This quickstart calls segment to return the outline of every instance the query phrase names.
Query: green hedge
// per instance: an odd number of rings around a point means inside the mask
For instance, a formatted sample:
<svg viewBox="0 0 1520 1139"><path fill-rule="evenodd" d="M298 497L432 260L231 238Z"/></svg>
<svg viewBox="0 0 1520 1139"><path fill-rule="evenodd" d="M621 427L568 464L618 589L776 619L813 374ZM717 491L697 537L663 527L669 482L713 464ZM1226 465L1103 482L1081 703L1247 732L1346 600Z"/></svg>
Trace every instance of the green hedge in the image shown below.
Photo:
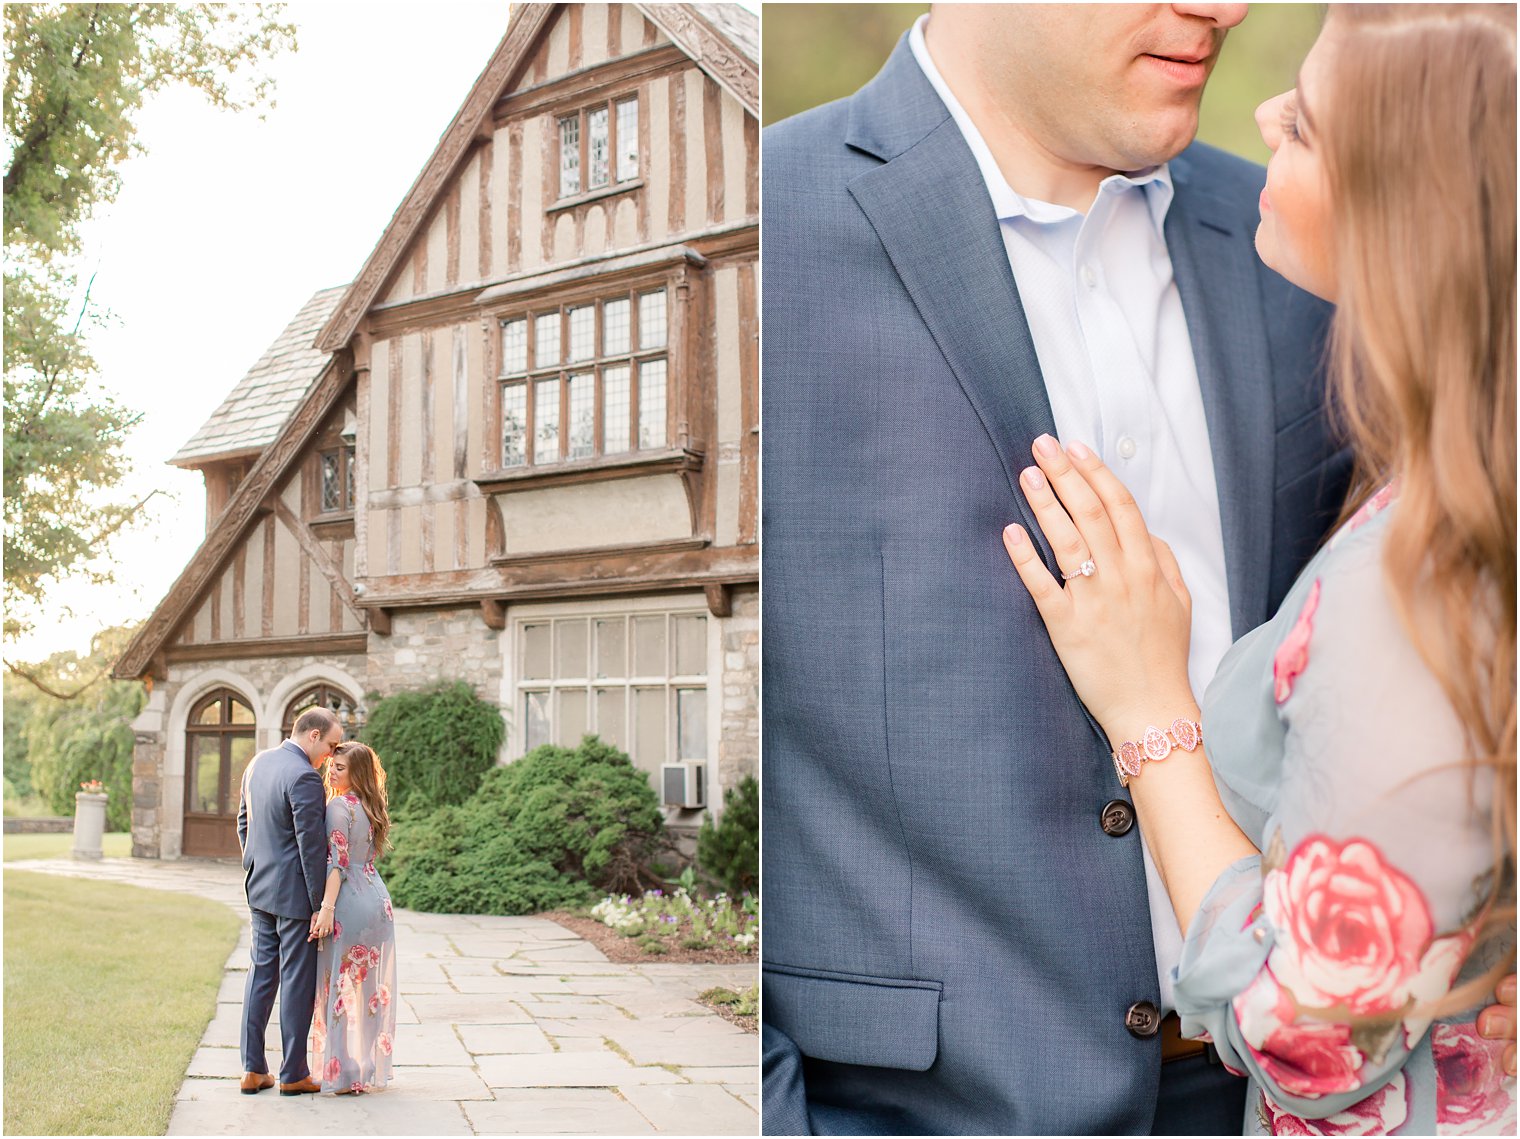
<svg viewBox="0 0 1520 1139"><path fill-rule="evenodd" d="M442 681L422 690L401 692L376 700L361 738L380 756L387 773L389 798L396 813L467 802L479 786L482 777L495 763L506 730L500 709L477 696L471 686L461 681Z"/></svg>
<svg viewBox="0 0 1520 1139"><path fill-rule="evenodd" d="M730 787L724 794L724 810L720 820L715 826L711 813L705 815L698 836L697 863L705 873L717 879L730 894L736 896L744 892L759 892L759 785L754 777L748 776L736 787Z"/></svg>
<svg viewBox="0 0 1520 1139"><path fill-rule="evenodd" d="M386 866L386 880L394 900L404 907L424 912L522 914L589 903L607 892L637 891L650 854L664 829L660 803L645 773L634 767L624 752L587 735L575 749L543 745L507 766L491 768L470 801L426 811L413 803L397 815L393 849Z"/></svg>

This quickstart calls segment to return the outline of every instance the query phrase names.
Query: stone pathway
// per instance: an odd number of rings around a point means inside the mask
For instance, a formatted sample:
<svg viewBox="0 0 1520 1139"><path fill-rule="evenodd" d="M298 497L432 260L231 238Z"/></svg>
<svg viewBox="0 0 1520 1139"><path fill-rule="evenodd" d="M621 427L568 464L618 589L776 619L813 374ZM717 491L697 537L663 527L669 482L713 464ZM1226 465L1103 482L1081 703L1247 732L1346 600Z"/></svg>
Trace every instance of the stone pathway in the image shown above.
<svg viewBox="0 0 1520 1139"><path fill-rule="evenodd" d="M753 1134L758 1133L759 1038L730 1024L693 999L716 985L737 989L757 983L754 965L614 964L586 941L545 919L425 914L396 909L399 1002L392 1083L385 1091L354 1097L281 1097L272 1089L253 1097L239 1094L239 1028L250 941L239 866L219 862L106 859L93 863L58 860L10 861L4 868L93 878L193 894L228 904L245 919L238 944L228 959L215 1014L192 1060L171 1116L168 1134L242 1135ZM268 1033L270 1071L280 1065L278 1007Z"/></svg>

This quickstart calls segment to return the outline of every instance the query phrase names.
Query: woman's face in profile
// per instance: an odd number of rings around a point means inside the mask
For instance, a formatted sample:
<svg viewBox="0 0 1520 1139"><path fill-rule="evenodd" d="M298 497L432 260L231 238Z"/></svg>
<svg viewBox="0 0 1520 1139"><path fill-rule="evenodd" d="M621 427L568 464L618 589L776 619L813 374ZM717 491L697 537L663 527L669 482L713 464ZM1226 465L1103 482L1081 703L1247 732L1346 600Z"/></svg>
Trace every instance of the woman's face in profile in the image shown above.
<svg viewBox="0 0 1520 1139"><path fill-rule="evenodd" d="M329 760L329 780L334 790L340 793L347 791L349 787L349 763L345 756L334 754Z"/></svg>
<svg viewBox="0 0 1520 1139"><path fill-rule="evenodd" d="M1272 151L1266 186L1260 199L1261 218L1255 245L1264 263L1301 288L1326 300L1335 301L1336 281L1333 259L1332 213L1323 157L1323 138L1317 127L1323 120L1323 98L1329 87L1325 80L1333 33L1328 29L1320 35L1300 70L1298 87L1263 103L1255 113L1264 142Z"/></svg>

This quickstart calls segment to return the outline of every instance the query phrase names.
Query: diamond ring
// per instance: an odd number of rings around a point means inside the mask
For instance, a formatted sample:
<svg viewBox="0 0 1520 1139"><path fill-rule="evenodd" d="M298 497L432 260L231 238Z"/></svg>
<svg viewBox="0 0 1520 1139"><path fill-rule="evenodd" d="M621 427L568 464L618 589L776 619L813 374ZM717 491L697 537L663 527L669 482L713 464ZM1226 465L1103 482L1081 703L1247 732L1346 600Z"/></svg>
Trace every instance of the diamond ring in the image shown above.
<svg viewBox="0 0 1520 1139"><path fill-rule="evenodd" d="M1095 562L1090 558L1080 565L1077 570L1068 573L1062 572L1062 581L1068 581L1078 577L1089 577L1095 574L1096 570Z"/></svg>

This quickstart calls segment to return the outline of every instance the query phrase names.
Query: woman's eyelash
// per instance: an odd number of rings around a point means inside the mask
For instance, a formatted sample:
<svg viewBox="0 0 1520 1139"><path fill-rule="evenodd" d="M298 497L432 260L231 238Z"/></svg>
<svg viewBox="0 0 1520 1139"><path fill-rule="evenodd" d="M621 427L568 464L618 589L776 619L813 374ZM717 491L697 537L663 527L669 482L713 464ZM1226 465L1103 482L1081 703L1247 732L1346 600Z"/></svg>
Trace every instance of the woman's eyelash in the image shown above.
<svg viewBox="0 0 1520 1139"><path fill-rule="evenodd" d="M1281 117L1281 128L1285 139L1292 141L1298 140L1300 136L1297 127L1296 107L1291 104L1286 104L1283 109Z"/></svg>

